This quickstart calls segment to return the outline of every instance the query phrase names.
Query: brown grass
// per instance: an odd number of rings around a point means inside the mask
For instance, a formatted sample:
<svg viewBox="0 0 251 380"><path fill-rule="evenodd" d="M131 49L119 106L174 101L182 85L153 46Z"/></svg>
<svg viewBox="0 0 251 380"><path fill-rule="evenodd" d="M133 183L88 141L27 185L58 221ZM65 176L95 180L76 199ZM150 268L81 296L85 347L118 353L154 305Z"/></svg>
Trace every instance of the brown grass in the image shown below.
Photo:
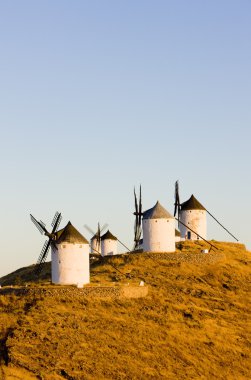
<svg viewBox="0 0 251 380"><path fill-rule="evenodd" d="M207 265L151 258L144 254L134 254L108 259L93 265L91 278L96 284L105 282L128 283L136 284L143 279L149 287L149 294L146 298L121 300L78 298L66 301L63 297L33 298L7 295L0 297L1 318L0 322L2 343L1 358L1 371L3 379L85 380L120 379L205 379L234 380L251 378L251 310L250 306L251 274L251 256L241 244L215 243L224 252L224 259L215 264ZM182 252L188 252L192 255L201 251L203 243L185 243L181 246ZM111 261L126 277L109 265Z"/></svg>

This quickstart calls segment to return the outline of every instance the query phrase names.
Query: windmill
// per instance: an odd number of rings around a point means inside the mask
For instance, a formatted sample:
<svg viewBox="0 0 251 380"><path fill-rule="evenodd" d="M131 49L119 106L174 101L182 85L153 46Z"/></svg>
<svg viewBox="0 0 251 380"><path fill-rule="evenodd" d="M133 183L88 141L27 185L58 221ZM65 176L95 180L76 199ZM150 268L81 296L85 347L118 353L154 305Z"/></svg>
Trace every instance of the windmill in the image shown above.
<svg viewBox="0 0 251 380"><path fill-rule="evenodd" d="M140 186L139 201L138 201L136 193L135 188L134 189L135 211L133 214L135 215L134 234L134 250L138 248L139 246L140 241L142 232L142 214L143 216L142 207L142 201L141 184Z"/></svg>
<svg viewBox="0 0 251 380"><path fill-rule="evenodd" d="M100 229L100 223L98 223L98 227L97 232L94 232L88 225L84 225L85 228L93 235L91 239L91 253L101 253L101 234L108 226L108 224L106 222Z"/></svg>
<svg viewBox="0 0 251 380"><path fill-rule="evenodd" d="M183 222L185 221L180 219L184 219L180 215L184 212L182 211L190 210L190 216L191 214L191 209L197 209L204 210L204 212L210 215L225 231L237 241L239 241L233 234L216 219L214 215L213 215L192 195L188 201L181 203L180 204L179 192L179 188L178 181L176 181L175 184L175 202L174 215L175 217L178 210L178 218L176 218L179 224L181 224L194 233L196 233L191 228L187 226L187 220L189 219L185 219L186 223Z"/></svg>
<svg viewBox="0 0 251 380"><path fill-rule="evenodd" d="M56 241L57 235L57 231L62 218L61 213L57 212L56 212L52 222L51 224L52 228L52 231L50 232L45 228L45 224L40 220L40 221L36 220L30 213L30 216L32 221L38 229L41 234L43 234L49 238L44 244L40 254L37 261L35 269L35 273L38 274L41 272L43 265L44 261L45 262L48 255L49 249L54 242Z"/></svg>

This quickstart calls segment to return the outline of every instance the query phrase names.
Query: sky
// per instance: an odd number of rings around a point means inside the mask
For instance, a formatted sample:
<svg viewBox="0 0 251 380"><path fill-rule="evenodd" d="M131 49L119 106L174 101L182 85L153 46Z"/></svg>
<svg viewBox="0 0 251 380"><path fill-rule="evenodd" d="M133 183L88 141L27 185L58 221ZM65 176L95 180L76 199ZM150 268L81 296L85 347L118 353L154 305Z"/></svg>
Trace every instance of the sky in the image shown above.
<svg viewBox="0 0 251 380"><path fill-rule="evenodd" d="M60 211L63 217L61 227L69 221L87 238L91 237L84 224L95 230L98 222L102 224L108 223L110 231L129 247L133 247L134 209L133 189L142 185L143 210L153 207L157 200L173 214L174 182L179 179L181 201L186 201L193 193L200 202L249 249L251 249L250 203L251 125L251 1L214 0L208 1L193 0L163 1L136 0L120 1L12 0L0 3L0 172L1 176L0 201L1 259L0 276L36 262L45 240L29 219L30 212L49 227L55 212ZM208 216L208 238L224 241L234 240Z"/></svg>

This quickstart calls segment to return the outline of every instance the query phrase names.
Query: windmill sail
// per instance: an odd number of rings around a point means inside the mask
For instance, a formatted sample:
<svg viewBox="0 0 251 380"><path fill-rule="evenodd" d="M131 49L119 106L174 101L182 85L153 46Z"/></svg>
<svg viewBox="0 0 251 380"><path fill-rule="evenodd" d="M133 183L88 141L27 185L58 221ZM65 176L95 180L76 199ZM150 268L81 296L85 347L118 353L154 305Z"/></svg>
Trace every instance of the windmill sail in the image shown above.
<svg viewBox="0 0 251 380"><path fill-rule="evenodd" d="M177 213L178 215L178 222L180 218L180 206L181 208L180 203L179 190L179 186L178 179L175 183L175 196L174 211L174 215L175 217Z"/></svg>
<svg viewBox="0 0 251 380"><path fill-rule="evenodd" d="M37 264L42 264L40 263L44 261L44 257L47 256L47 253L49 249L51 241L50 243L50 240L49 240L45 241L45 242L42 249L37 261Z"/></svg>
<svg viewBox="0 0 251 380"><path fill-rule="evenodd" d="M101 254L101 234L105 228L106 229L108 226L108 224L106 222L100 229L100 224L98 221L98 225L97 232L94 232L89 226L85 224L84 227L93 235L91 241L91 250L92 254L95 253Z"/></svg>
<svg viewBox="0 0 251 380"><path fill-rule="evenodd" d="M46 227L45 229L45 224L41 221L36 220L30 213L31 222L32 221L37 228L41 234L43 234L47 232Z"/></svg>
<svg viewBox="0 0 251 380"><path fill-rule="evenodd" d="M141 221L142 215L142 197L141 184L140 187L139 201L138 201L135 189L134 187L134 197L135 209L134 216L135 214L134 233L134 249L136 249L138 248L141 237L142 231Z"/></svg>
<svg viewBox="0 0 251 380"><path fill-rule="evenodd" d="M53 228L57 222L58 218L60 214L59 212L56 212L52 222L51 225Z"/></svg>
<svg viewBox="0 0 251 380"><path fill-rule="evenodd" d="M47 258L49 251L49 249L55 240L56 238L56 233L62 218L61 213L57 212L56 212L52 222L51 224L53 228L50 234L45 227L45 224L41 221L36 220L30 213L30 216L32 221L41 233L49 237L49 241L48 239L44 244L40 254L38 258L36 267L35 268L35 273L36 275L40 273L43 267L43 265Z"/></svg>
<svg viewBox="0 0 251 380"><path fill-rule="evenodd" d="M52 222L53 229L51 233L53 235L57 230L62 219L61 213L56 212L55 217L54 215L53 224ZM54 238L53 236L52 238Z"/></svg>
<svg viewBox="0 0 251 380"><path fill-rule="evenodd" d="M47 258L49 251L49 250L51 244L51 240L53 239L49 239L49 240L45 242L42 249L36 264L35 272L37 275L42 272L43 265Z"/></svg>

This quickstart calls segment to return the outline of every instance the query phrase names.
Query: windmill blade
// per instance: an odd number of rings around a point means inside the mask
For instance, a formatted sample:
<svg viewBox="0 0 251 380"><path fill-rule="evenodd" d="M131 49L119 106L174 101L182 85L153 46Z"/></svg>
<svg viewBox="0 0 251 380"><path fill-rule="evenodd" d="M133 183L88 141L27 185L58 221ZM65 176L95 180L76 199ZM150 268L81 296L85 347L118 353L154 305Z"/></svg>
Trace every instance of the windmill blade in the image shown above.
<svg viewBox="0 0 251 380"><path fill-rule="evenodd" d="M88 232L94 236L97 234L89 227L89 226L85 224L84 226Z"/></svg>
<svg viewBox="0 0 251 380"><path fill-rule="evenodd" d="M135 206L135 214L137 217L138 211L138 203L135 189L134 187L134 192Z"/></svg>
<svg viewBox="0 0 251 380"><path fill-rule="evenodd" d="M138 220L135 220L134 236L134 240L135 244L134 245L134 250L139 244L139 240L140 242L142 232L141 225L140 217L138 217Z"/></svg>
<svg viewBox="0 0 251 380"><path fill-rule="evenodd" d="M45 262L48 255L49 249L55 238L55 233L60 223L62 218L61 213L57 212L56 212L54 217L52 223L53 228L51 233L48 232L45 227L45 224L41 221L36 220L30 213L30 216L33 223L34 223L41 233L43 233L49 237L49 241L48 239L44 244L40 254L38 258L36 267L35 268L35 273L37 274L41 272L44 261Z"/></svg>
<svg viewBox="0 0 251 380"><path fill-rule="evenodd" d="M139 214L140 220L139 221L141 225L141 221L142 209L142 195L141 186L140 184L140 189L139 204Z"/></svg>
<svg viewBox="0 0 251 380"><path fill-rule="evenodd" d="M134 241L136 245L137 239L137 220L135 220L134 229Z"/></svg>
<svg viewBox="0 0 251 380"><path fill-rule="evenodd" d="M135 189L134 187L134 191L135 207L135 214L134 212L135 218L135 242L137 239L138 230L139 218L139 207L137 198Z"/></svg>
<svg viewBox="0 0 251 380"><path fill-rule="evenodd" d="M177 193L176 188L177 182L176 180L175 184L174 199L174 216L176 216L177 210L177 195L176 197Z"/></svg>
<svg viewBox="0 0 251 380"><path fill-rule="evenodd" d="M179 183L177 179L176 184L176 194L177 204L180 205L179 189Z"/></svg>
<svg viewBox="0 0 251 380"><path fill-rule="evenodd" d="M50 239L46 241L45 242L42 249L37 261L37 264L40 264L46 260L48 253L52 240L53 239Z"/></svg>
<svg viewBox="0 0 251 380"><path fill-rule="evenodd" d="M176 188L177 194L176 198L177 200L178 216L178 220L180 220L181 205L180 203L179 188L179 183L177 179L176 183L177 182Z"/></svg>
<svg viewBox="0 0 251 380"><path fill-rule="evenodd" d="M45 223L40 220L39 222L45 229L46 224L45 226Z"/></svg>
<svg viewBox="0 0 251 380"><path fill-rule="evenodd" d="M177 210L177 203L175 199L174 208L174 216L176 216Z"/></svg>
<svg viewBox="0 0 251 380"><path fill-rule="evenodd" d="M109 226L107 225L109 224L105 223L100 230L100 234L101 233Z"/></svg>
<svg viewBox="0 0 251 380"><path fill-rule="evenodd" d="M138 232L137 241L138 243L141 237L142 229L141 225L142 227L142 217L141 219L142 215L142 191L141 186L140 184L140 189L139 204L139 208L138 225Z"/></svg>
<svg viewBox="0 0 251 380"><path fill-rule="evenodd" d="M100 246L101 238L101 234L100 225L98 222L98 229L96 234L97 238L98 248Z"/></svg>
<svg viewBox="0 0 251 380"><path fill-rule="evenodd" d="M175 192L174 197L175 195L175 200L174 207L175 205L174 212L174 216L176 216L177 211L178 213L178 218L179 220L180 205L179 190L179 186L178 179L175 183Z"/></svg>
<svg viewBox="0 0 251 380"><path fill-rule="evenodd" d="M48 255L50 246L52 242L52 239L47 240L49 241L45 241L45 242L42 249L36 264L35 270L35 274L37 275L41 272L44 262L45 262Z"/></svg>
<svg viewBox="0 0 251 380"><path fill-rule="evenodd" d="M139 217L137 214L135 218L134 231L134 240L136 244L137 244L139 232Z"/></svg>
<svg viewBox="0 0 251 380"><path fill-rule="evenodd" d="M56 214L55 215L52 223L53 227L51 234L55 234L62 219L61 213L56 212Z"/></svg>
<svg viewBox="0 0 251 380"><path fill-rule="evenodd" d="M141 229L138 230L137 241L137 245L138 247L141 237Z"/></svg>
<svg viewBox="0 0 251 380"><path fill-rule="evenodd" d="M55 224L59 215L59 212L56 212L52 221L51 225L53 228Z"/></svg>
<svg viewBox="0 0 251 380"><path fill-rule="evenodd" d="M230 235L238 242L239 240L226 228L209 212L206 208L207 213L220 225L229 235Z"/></svg>
<svg viewBox="0 0 251 380"><path fill-rule="evenodd" d="M135 187L134 190L135 209L134 216L135 214L134 233L134 249L138 246L141 236L142 231L141 225L142 207L142 193L141 186L140 184L139 202L136 195Z"/></svg>
<svg viewBox="0 0 251 380"><path fill-rule="evenodd" d="M31 220L38 229L39 230L41 234L47 233L47 231L45 227L45 224L43 222L36 220L30 213L30 216Z"/></svg>

